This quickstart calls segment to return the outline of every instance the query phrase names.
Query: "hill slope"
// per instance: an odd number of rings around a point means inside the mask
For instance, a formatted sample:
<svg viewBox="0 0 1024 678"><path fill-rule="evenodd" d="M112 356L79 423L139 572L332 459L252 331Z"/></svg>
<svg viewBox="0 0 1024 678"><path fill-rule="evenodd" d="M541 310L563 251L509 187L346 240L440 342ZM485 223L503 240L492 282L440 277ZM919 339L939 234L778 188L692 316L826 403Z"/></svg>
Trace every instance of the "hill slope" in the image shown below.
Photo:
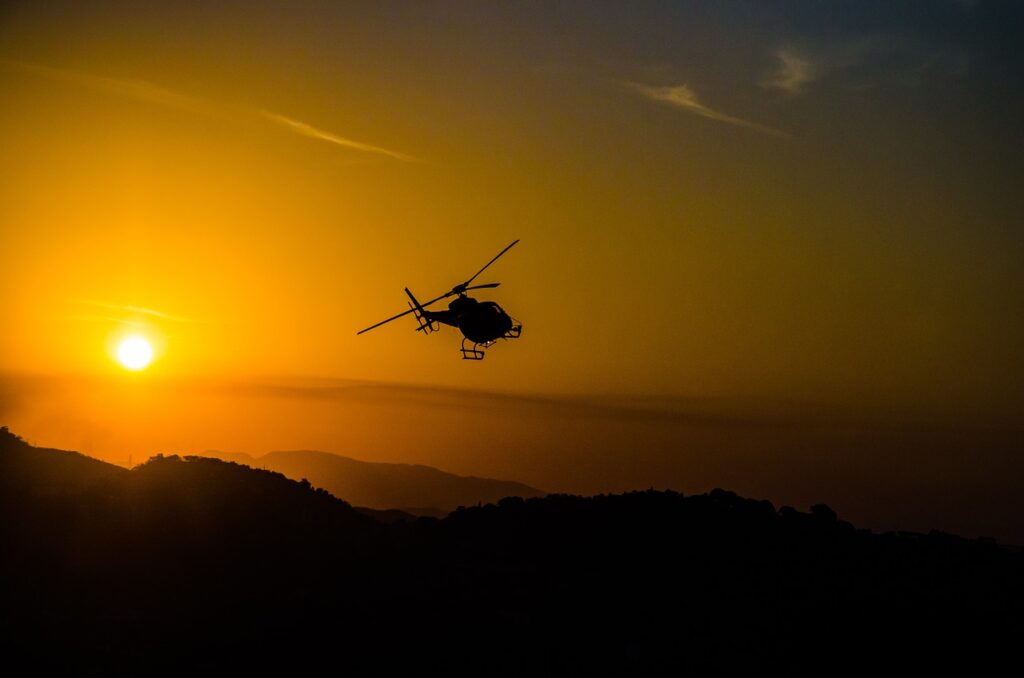
<svg viewBox="0 0 1024 678"><path fill-rule="evenodd" d="M429 466L406 464L367 462L320 451L275 451L260 457L219 453L209 453L216 457L278 472L294 479L307 478L314 486L321 487L355 505L378 509L434 509L446 513L458 507L495 502L510 495L527 498L545 495L541 490L516 482L451 474Z"/></svg>
<svg viewBox="0 0 1024 678"><path fill-rule="evenodd" d="M84 488L97 481L127 473L126 469L75 452L33 447L11 432L4 426L0 430L0 488L29 488L41 492L57 492Z"/></svg>

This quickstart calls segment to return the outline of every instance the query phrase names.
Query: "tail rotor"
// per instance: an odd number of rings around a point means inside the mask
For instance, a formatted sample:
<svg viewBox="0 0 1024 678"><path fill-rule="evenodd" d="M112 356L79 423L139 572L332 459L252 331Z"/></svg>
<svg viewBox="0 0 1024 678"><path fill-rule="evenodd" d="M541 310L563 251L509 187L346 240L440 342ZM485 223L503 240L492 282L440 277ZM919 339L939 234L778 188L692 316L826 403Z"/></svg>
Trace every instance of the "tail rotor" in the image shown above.
<svg viewBox="0 0 1024 678"><path fill-rule="evenodd" d="M426 335L431 333L437 330L437 323L429 317L429 312L425 310L408 288L404 289L410 300L409 305L418 323L417 332L422 331Z"/></svg>

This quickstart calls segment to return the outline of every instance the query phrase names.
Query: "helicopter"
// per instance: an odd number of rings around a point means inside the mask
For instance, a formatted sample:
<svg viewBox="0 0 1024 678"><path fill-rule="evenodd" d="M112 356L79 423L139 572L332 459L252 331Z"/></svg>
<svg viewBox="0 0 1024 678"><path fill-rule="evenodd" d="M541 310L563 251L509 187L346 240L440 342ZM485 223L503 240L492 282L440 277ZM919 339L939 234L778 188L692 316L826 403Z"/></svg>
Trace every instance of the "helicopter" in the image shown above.
<svg viewBox="0 0 1024 678"><path fill-rule="evenodd" d="M440 323L460 329L463 335L460 351L464 360L483 360L486 349L500 339L516 339L520 337L523 325L511 317L494 301L480 301L468 295L469 291L497 287L501 284L497 282L472 285L473 281L499 258L520 241L517 239L507 246L465 282L459 283L447 292L421 305L409 288L404 288L409 300L410 309L357 332L360 335L406 315L412 313L418 323L417 331L429 334L437 330ZM449 302L447 311L432 311L426 308L437 302L453 296L457 298Z"/></svg>

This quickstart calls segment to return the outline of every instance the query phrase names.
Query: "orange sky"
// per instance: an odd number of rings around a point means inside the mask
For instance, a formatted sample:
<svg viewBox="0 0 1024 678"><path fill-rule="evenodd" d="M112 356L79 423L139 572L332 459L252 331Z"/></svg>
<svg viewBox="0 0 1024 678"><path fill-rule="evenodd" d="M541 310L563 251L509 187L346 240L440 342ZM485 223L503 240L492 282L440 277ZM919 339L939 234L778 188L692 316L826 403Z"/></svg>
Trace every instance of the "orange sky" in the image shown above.
<svg viewBox="0 0 1024 678"><path fill-rule="evenodd" d="M34 371L103 373L112 370L104 346L132 315L116 307L139 306L181 319L146 316L163 348L157 369L167 374L298 374L443 384L517 391L759 395L944 405L984 400L1001 411L1020 396L1021 284L1017 196L988 126L1002 124L981 100L968 127L955 108L988 72L936 70L904 84L912 65L972 46L918 45L929 36L904 36L907 55L887 72L864 46L860 72L833 69L791 91L764 85L784 73L778 54L799 43L808 68L835 58L792 25L754 36L763 49L759 61L698 36L726 31L713 16L676 16L680 45L667 43L656 11L629 20L617 38L614 9L574 20L548 10L351 10L313 5L292 10L246 3L247 10L44 9L31 4L9 9L0 25L3 247L2 368ZM499 349L484 365L460 364L451 335L422 340L400 324L357 339L354 331L404 307L403 285L428 296L451 287L517 236L524 241L489 273L505 285L493 295L527 326L523 342ZM682 83L701 111L648 97L629 83L667 90ZM735 34L752 31L747 19L736 18ZM940 95L953 103L942 109L929 108Z"/></svg>
<svg viewBox="0 0 1024 678"><path fill-rule="evenodd" d="M812 3L722 3L713 7L507 6L281 4L252 2L164 8L15 3L0 11L0 362L8 395L33 375L144 388L166 383L275 383L296 378L422 385L535 396L736 398L812 403L996 428L1020 426L1024 404L1024 240L1021 235L1021 59L1005 27L1019 25L1019 12L991 3L941 3L896 13L885 3L853 3L841 17ZM0 420L47 444L81 445L97 430L116 432L126 420L154 422L148 431L193 430L189 443L169 434L108 443L117 458L131 446L264 447L243 432L247 405L222 399L211 416L160 389L159 408L146 411L146 397L106 410L86 388L65 401L0 398ZM481 364L460 361L454 329L423 339L408 318L357 338L355 331L405 308L403 286L429 298L462 281L515 237L523 241L483 276L504 283L490 295L525 325L521 341L496 346ZM151 368L130 376L111 358L114 344L127 333L144 333L158 351ZM305 445L299 416L274 437L276 447ZM345 427L368 427L336 443L370 445L373 427L348 414ZM414 454L411 440L389 458Z"/></svg>

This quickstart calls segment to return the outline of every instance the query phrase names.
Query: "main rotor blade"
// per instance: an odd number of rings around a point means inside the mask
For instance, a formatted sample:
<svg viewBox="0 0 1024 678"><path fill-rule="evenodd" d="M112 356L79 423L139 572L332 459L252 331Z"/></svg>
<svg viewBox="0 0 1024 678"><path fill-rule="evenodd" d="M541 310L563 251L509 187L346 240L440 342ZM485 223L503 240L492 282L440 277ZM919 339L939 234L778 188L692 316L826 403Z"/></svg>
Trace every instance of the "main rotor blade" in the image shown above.
<svg viewBox="0 0 1024 678"><path fill-rule="evenodd" d="M387 323L414 312L416 310L411 308L410 309L379 322L358 332L357 335L360 335ZM450 292L433 299L425 303L421 303L420 307L424 309L434 303L451 295L452 293Z"/></svg>
<svg viewBox="0 0 1024 678"><path fill-rule="evenodd" d="M476 273L470 278L459 286L457 287L467 288L473 280L477 277L492 264L506 252L519 242L518 238L499 253Z"/></svg>
<svg viewBox="0 0 1024 678"><path fill-rule="evenodd" d="M464 291L488 288L494 288L498 287L502 283L497 282L493 283L483 284L466 287Z"/></svg>
<svg viewBox="0 0 1024 678"><path fill-rule="evenodd" d="M427 302L420 304L421 308L425 309L429 306L447 297L452 296L452 292L448 292L435 298Z"/></svg>
<svg viewBox="0 0 1024 678"><path fill-rule="evenodd" d="M403 312L393 316L385 320L379 322L356 333L360 335L373 329L397 319L406 315L414 312L414 309L410 309Z"/></svg>

